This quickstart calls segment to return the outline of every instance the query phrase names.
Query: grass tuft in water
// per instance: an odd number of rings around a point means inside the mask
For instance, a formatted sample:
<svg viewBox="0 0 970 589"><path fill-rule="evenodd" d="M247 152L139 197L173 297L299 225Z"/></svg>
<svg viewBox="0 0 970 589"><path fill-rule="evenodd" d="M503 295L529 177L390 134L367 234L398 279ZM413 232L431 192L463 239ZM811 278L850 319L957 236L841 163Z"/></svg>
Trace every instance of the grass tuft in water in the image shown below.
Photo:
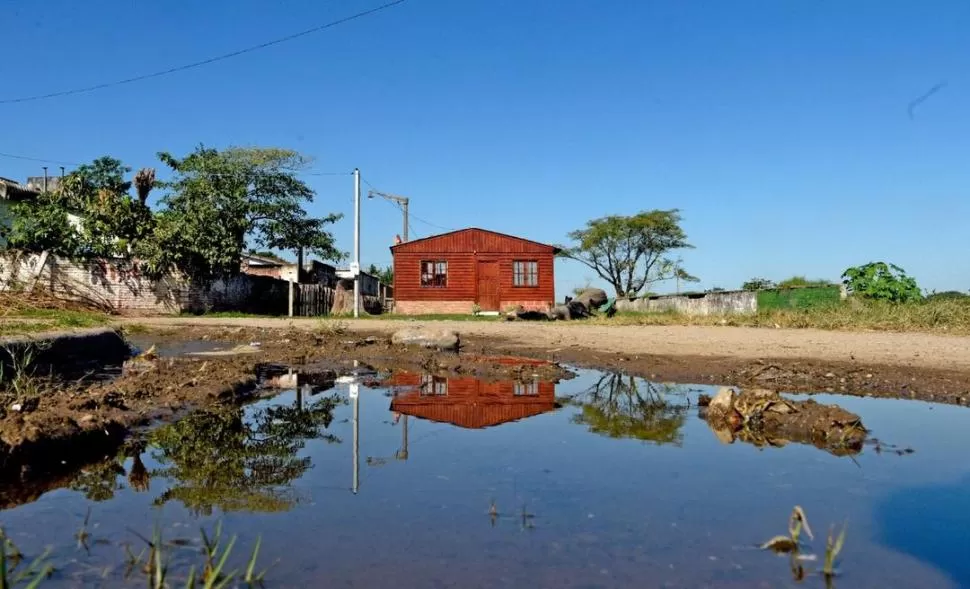
<svg viewBox="0 0 970 589"><path fill-rule="evenodd" d="M843 524L841 531L837 537L834 536L834 525L830 528L826 543L826 550L822 573L828 578L835 576L835 568L834 570L835 561L843 547L847 528L847 524Z"/></svg>
<svg viewBox="0 0 970 589"><path fill-rule="evenodd" d="M25 567L18 571L23 556L6 534L0 528L0 589L11 589L25 583L27 589L34 589L53 573L54 567L47 561L51 550L48 549Z"/></svg>
<svg viewBox="0 0 970 589"><path fill-rule="evenodd" d="M759 546L764 550L771 550L777 554L789 554L793 580L800 581L805 577L805 572L802 562L816 560L816 556L811 553L801 554L800 534L804 531L810 539L814 539L804 510L799 506L795 506L789 519L789 535L778 535ZM847 526L843 525L841 532L836 538L834 534L834 526L830 528L826 543L825 558L821 573L826 580L827 586L831 586L832 579L836 576L835 569L835 561L844 546L845 535Z"/></svg>

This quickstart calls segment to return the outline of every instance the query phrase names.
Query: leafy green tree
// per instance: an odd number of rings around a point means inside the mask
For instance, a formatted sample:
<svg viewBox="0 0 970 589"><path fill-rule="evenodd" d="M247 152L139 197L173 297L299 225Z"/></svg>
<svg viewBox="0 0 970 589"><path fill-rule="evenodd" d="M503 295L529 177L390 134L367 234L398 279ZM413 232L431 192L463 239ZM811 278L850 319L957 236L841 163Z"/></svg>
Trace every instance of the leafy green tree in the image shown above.
<svg viewBox="0 0 970 589"><path fill-rule="evenodd" d="M767 290L776 288L775 283L769 279L756 277L749 280L742 284L742 290L747 291Z"/></svg>
<svg viewBox="0 0 970 589"><path fill-rule="evenodd" d="M681 218L677 209L644 211L632 216L609 216L588 221L585 228L568 233L574 245L561 247L560 255L577 261L592 269L615 289L617 297L634 297L653 283L679 277L683 280L695 279L666 255L675 250L694 247L687 242L686 234L680 226Z"/></svg>
<svg viewBox="0 0 970 589"><path fill-rule="evenodd" d="M587 426L591 432L615 438L633 438L658 444L681 444L683 437L681 430L686 421L687 405L670 403L666 398L669 388L662 387L635 377L614 373L604 375L589 389L565 400L569 404L581 406L581 412L573 416L573 422Z"/></svg>
<svg viewBox="0 0 970 589"><path fill-rule="evenodd" d="M275 148L232 148L221 151L201 146L181 160L167 153L160 153L159 157L175 174L175 179L167 183L169 191L162 200L164 208L159 214L155 237L156 248L145 254L155 272L177 267L191 276L205 278L230 275L238 273L241 256L249 242L260 248L293 250L301 247L324 259L337 260L342 258L327 227L339 219L340 214L312 219L303 207L313 199L314 193L295 173L305 164L305 158L295 151Z"/></svg>
<svg viewBox="0 0 970 589"><path fill-rule="evenodd" d="M9 248L37 252L46 251L74 259L115 258L128 258L140 248L141 242L151 237L154 226L154 217L146 202L149 193L154 186L154 170L144 168L136 176L138 183L138 198L129 195L132 183L123 179L131 169L115 158L103 157L79 167L64 178L54 190L41 195L38 199L17 203L13 209L13 222L6 236Z"/></svg>
<svg viewBox="0 0 970 589"><path fill-rule="evenodd" d="M915 279L907 275L903 269L895 265L882 262L872 262L861 266L848 268L842 275L843 283L850 294L869 299L901 303L922 300L922 294Z"/></svg>
<svg viewBox="0 0 970 589"><path fill-rule="evenodd" d="M808 279L804 276L798 276L796 275L782 281L777 284L777 288L788 288L811 287L826 287L836 285L832 282L824 279L816 279L812 280Z"/></svg>
<svg viewBox="0 0 970 589"><path fill-rule="evenodd" d="M394 275L393 265L381 268L372 263L367 269L367 273L378 278L383 284L389 285L393 285Z"/></svg>
<svg viewBox="0 0 970 589"><path fill-rule="evenodd" d="M196 514L210 515L216 507L222 511L278 512L290 509L298 501L289 485L304 474L311 465L310 458L297 456L307 440L322 439L332 443L340 443L339 439L323 431L332 423L334 408L342 402L337 396L329 396L320 399L306 407L274 406L259 410L247 419L241 407L195 413L177 422L158 429L152 434L153 458L162 466L150 476L170 478L174 484L154 501L158 506L175 499Z"/></svg>

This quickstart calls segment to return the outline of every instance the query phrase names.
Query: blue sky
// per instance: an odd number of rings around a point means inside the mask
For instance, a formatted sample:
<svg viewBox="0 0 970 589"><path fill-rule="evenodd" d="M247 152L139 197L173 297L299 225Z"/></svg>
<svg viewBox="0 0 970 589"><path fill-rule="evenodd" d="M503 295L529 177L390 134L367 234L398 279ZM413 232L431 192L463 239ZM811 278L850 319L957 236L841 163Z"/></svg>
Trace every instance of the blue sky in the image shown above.
<svg viewBox="0 0 970 589"><path fill-rule="evenodd" d="M292 147L314 157L317 172L348 171L356 166L375 188L412 197L413 233L420 237L448 228L479 226L555 244L590 218L656 208L680 208L694 250L682 252L686 269L702 278L701 287L736 287L752 275L780 279L795 274L836 279L846 266L882 259L903 266L927 289L970 289L970 257L966 256L970 218L970 2L940 0L682 1L612 0L409 0L386 11L284 44L186 72L85 94L0 106L0 152L81 163L108 153L135 167L158 164L155 151L185 153L201 142L211 146L256 145ZM163 69L259 43L379 5L383 0L165 0L104 0L100 2L0 0L4 45L0 58L0 100L73 88ZM363 201L363 263L386 264L401 215L389 202ZM344 250L352 247L352 186L350 177L307 176L319 194L310 211L347 213L335 231ZM557 264L557 296L596 276L574 262ZM16 178L41 174L40 163L0 157L0 176ZM908 104L943 80L946 86L907 115Z"/></svg>

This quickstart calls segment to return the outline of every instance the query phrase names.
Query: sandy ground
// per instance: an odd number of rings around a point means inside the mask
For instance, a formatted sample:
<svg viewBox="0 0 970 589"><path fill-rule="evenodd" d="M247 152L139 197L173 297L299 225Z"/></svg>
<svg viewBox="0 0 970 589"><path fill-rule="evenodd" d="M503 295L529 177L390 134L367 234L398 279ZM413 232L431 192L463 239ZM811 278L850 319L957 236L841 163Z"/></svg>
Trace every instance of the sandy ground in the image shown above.
<svg viewBox="0 0 970 589"><path fill-rule="evenodd" d="M487 354L513 354L648 378L654 381L764 388L781 391L835 392L859 395L916 399L970 406L970 337L909 333L861 332L682 326L613 326L578 323L471 322L368 320L173 318L127 319L128 323L172 329L182 326L211 327L219 326L240 329L324 330L338 324L357 334L386 335L402 327L421 325L460 332L464 350Z"/></svg>
<svg viewBox="0 0 970 589"><path fill-rule="evenodd" d="M663 326L606 326L565 323L362 320L341 320L351 331L390 333L400 328L418 325L455 330L467 337L500 338L510 345L548 349L563 348L581 348L589 351L631 355L677 356L744 360L763 359L813 360L838 363L852 361L861 363L930 369L970 371L970 337L937 335L917 333L856 332L728 327ZM131 318L124 322L158 326L194 325L199 326L233 326L267 328L296 328L319 329L321 321L313 319L204 318Z"/></svg>

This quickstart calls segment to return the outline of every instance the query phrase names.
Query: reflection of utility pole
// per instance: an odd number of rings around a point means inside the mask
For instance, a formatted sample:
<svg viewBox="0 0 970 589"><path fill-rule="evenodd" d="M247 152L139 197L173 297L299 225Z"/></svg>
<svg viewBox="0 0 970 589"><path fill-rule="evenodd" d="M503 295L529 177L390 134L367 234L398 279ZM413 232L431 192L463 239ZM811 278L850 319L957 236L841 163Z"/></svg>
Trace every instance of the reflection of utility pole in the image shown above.
<svg viewBox="0 0 970 589"><path fill-rule="evenodd" d="M403 214L403 241L406 242L409 240L408 230L409 224L408 220L409 198L381 192L374 190L370 190L368 193L368 198L372 200L375 196L379 196L389 201L397 203L401 207Z"/></svg>
<svg viewBox="0 0 970 589"><path fill-rule="evenodd" d="M401 449L397 451L397 456L399 460L408 460L408 416L405 415L400 418L405 422L400 425L403 429L401 435Z"/></svg>
<svg viewBox="0 0 970 589"><path fill-rule="evenodd" d="M352 453L353 466L352 475L352 491L356 496L359 486L359 385L357 369L360 361L354 360L354 370L351 375L341 376L336 379L336 382L340 384L348 384L348 394L351 400L352 406L352 430L353 434Z"/></svg>
<svg viewBox="0 0 970 589"><path fill-rule="evenodd" d="M359 386L356 382L350 384L350 396L352 400L353 414L353 464L352 487L352 491L356 496L359 486Z"/></svg>
<svg viewBox="0 0 970 589"><path fill-rule="evenodd" d="M361 190L360 183L360 174L359 169L355 168L353 173L354 177L354 211L355 215L354 224L354 260L351 264L351 270L354 280L354 308L353 312L354 318L358 318L360 309L360 294L361 288L360 267L360 194Z"/></svg>

